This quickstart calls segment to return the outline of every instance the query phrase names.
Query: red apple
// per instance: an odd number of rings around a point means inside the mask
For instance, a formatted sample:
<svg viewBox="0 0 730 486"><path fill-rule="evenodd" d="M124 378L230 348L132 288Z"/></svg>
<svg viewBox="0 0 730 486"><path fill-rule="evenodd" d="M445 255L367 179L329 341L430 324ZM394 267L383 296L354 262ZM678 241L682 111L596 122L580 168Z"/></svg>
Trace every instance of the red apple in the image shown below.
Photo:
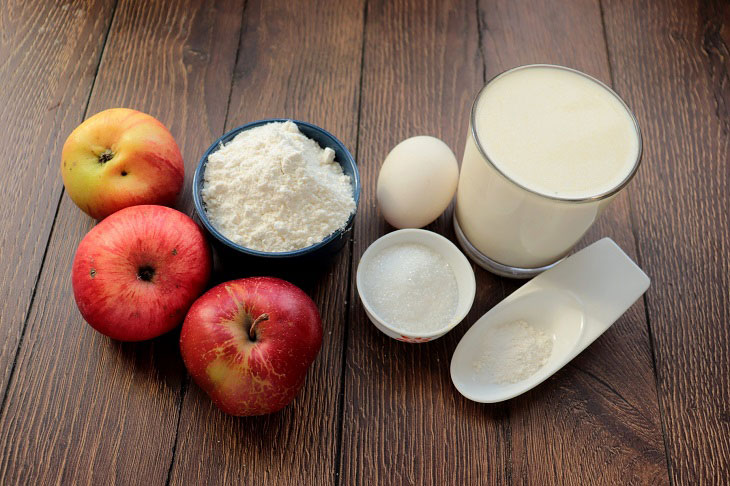
<svg viewBox="0 0 730 486"><path fill-rule="evenodd" d="M315 304L301 289L283 280L269 277L253 277L226 282L208 291L193 304L184 321L180 339L181 352L185 365L195 381L221 410L229 414L239 416L259 415L278 411L292 401L302 386L308 369L320 349L322 338L321 318Z"/></svg>
<svg viewBox="0 0 730 486"><path fill-rule="evenodd" d="M203 291L210 275L212 262L210 250L204 235L195 222L183 213L163 206L143 205L124 209L113 214L96 225L82 240L77 250L72 269L72 282L75 299L82 316L96 330L114 339L125 341L139 341L154 338L179 325L193 302Z"/></svg>
<svg viewBox="0 0 730 486"><path fill-rule="evenodd" d="M173 137L164 125L151 116L132 109L116 108L101 112L87 119L70 134L63 147L61 170L66 191L77 206L94 218L101 219L125 207L144 204L173 205L182 186L184 177L183 158Z"/></svg>

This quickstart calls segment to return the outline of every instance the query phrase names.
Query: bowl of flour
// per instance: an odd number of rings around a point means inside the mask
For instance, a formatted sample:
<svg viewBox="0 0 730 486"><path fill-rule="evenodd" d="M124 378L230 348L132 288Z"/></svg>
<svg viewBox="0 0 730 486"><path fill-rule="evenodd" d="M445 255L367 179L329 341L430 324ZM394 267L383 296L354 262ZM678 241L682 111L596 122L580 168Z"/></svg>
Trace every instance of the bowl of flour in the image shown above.
<svg viewBox="0 0 730 486"><path fill-rule="evenodd" d="M314 259L333 255L341 249L351 234L360 192L359 173L354 159L345 146L334 136L321 128L306 122L286 119L266 119L243 125L227 133L213 143L200 160L193 179L193 198L198 218L213 238L216 248L223 253L287 261Z"/></svg>

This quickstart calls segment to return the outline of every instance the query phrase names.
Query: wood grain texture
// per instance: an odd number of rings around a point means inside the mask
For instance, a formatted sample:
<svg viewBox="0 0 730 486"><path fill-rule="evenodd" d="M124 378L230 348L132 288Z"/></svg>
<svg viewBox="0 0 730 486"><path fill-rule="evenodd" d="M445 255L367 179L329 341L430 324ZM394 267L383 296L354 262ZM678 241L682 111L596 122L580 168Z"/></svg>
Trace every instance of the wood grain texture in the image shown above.
<svg viewBox="0 0 730 486"><path fill-rule="evenodd" d="M730 300L728 264L730 253L730 133L730 4L726 2L605 2L604 12L609 48L616 86L633 106L644 132L644 167L630 189L642 265L654 281L647 294L648 317L654 339L660 401L662 405L671 475L676 484L727 484L730 479Z"/></svg>
<svg viewBox="0 0 730 486"><path fill-rule="evenodd" d="M598 340L546 383L510 402L510 422L513 444L512 460L513 480L518 483L553 484L663 484L668 482L668 477L651 351L643 301L639 301ZM480 2L483 48L489 78L508 68L523 64L546 63L565 65L585 72L611 85L611 79L599 4L594 0L582 0L563 4L559 10L551 1L484 1ZM635 261L637 253L631 226L629 200L625 192L613 201L579 244L578 249L605 236L612 237ZM506 289L512 291L518 284L507 280Z"/></svg>
<svg viewBox="0 0 730 486"><path fill-rule="evenodd" d="M349 275L350 249L348 244L331 264L308 270L301 269L245 268L227 272L226 279L259 273L280 276L302 287L315 301L322 316L324 335L321 351L309 372L303 389L292 404L276 414L262 417L234 418L220 412L197 386L191 383L184 399L176 456L170 484L269 484L286 485L335 484L337 470L343 345L347 324L347 298ZM319 1L303 2L247 0L227 125L227 129L262 118L293 118L314 123L333 133L354 153L356 146L363 16L363 5L360 0L333 2Z"/></svg>
<svg viewBox="0 0 730 486"><path fill-rule="evenodd" d="M506 406L484 407L464 399L452 385L449 374L449 364L455 345L469 326L463 324L439 340L419 345L402 343L386 337L370 323L363 310L353 282L351 286L352 311L346 361L345 404L343 424L341 484L479 484L506 483L510 477L510 432ZM363 184L363 199L356 228L353 259L355 268L361 254L371 242L393 228L387 227L376 206L375 191L378 171L389 150L405 137L428 134L441 138L460 154L464 145L471 99L483 83L483 66L478 47L479 37L475 2L405 1L401 2L369 1L365 36L361 115L358 156ZM497 278L481 272L478 281L476 303L465 322L472 322L500 299L503 287ZM453 238L450 210L428 228Z"/></svg>
<svg viewBox="0 0 730 486"><path fill-rule="evenodd" d="M175 333L143 344L122 344L106 339L84 323L75 306L70 283L70 269L76 245L94 223L67 198L63 197L41 276L5 409L0 418L0 484L164 484L171 464L179 413L181 384L184 373ZM243 5L240 1L212 5L205 1L155 2L119 0L89 106L88 115L113 106L133 107L156 116L171 129L184 155L188 183L200 154L223 129ZM56 136L63 137L74 127L68 126ZM58 149L52 158L61 157Z"/></svg>
<svg viewBox="0 0 730 486"><path fill-rule="evenodd" d="M589 481L613 484L620 482L667 482L667 475L649 341L641 302L619 321L614 329L548 384L515 401L497 406L469 404L454 390L448 378L448 364L457 340L475 319L520 284L499 280L478 268L477 281L480 292L474 309L463 325L438 342L416 347L393 342L372 329L361 308L353 311L354 326L362 332L349 341L343 449L343 479L355 482L408 482L441 483L452 476L447 458L435 455L431 448L443 442L462 444L469 452L449 450L462 461L468 455L489 456L488 464L469 460L456 475L465 483L470 476L527 482L577 484ZM456 83L436 82L419 94L420 83L428 83L428 74L419 70L436 60L429 51L449 48L449 38L432 34L429 13L408 8L379 11L379 6L370 7L376 18L367 22L360 157L369 163L363 185L371 185L364 197L374 201L374 184L381 159L398 140L425 130L397 132L403 125L416 127L424 113L434 120L430 130L460 149L465 132L470 100L484 80L510 67L535 62L550 62L570 65L610 82L598 3L579 1L558 13L548 3L486 2L480 6L477 48L448 51L450 62L469 63L475 85L454 93L447 90ZM608 234L635 256L626 196L618 198L581 245ZM356 233L355 262L368 243L386 230L377 211L372 211ZM461 429L477 432L476 437L457 438L449 434L435 440L429 421L450 432L450 422L463 422ZM432 115L427 102L413 103L419 109L409 112L410 98L429 92L433 101L442 96L451 106ZM396 101L379 96L368 97L371 77L373 87L394 84ZM451 393L454 404L422 403L421 386L439 398ZM368 378L382 375L384 364L392 366L379 387L364 386ZM451 235L449 213L430 228ZM372 129L368 125L371 116L395 120ZM397 47L378 58L378 43ZM419 22L423 14L426 33L416 26L397 22ZM432 367L440 371L441 383L433 384ZM448 79L451 69L445 65L439 76ZM381 150L375 157L367 155L374 144ZM550 458L543 463L534 461L535 453ZM555 35L571 28L571 39ZM465 68L459 65L459 81L464 83ZM424 43L407 43L408 33ZM376 345L361 345L366 338L375 339ZM444 123L444 110L451 118L452 124ZM471 406L482 414L465 413ZM409 411L405 417L398 415L399 408ZM464 126L455 131L454 120ZM386 134L371 135L381 128ZM379 412L362 411L370 406ZM450 127L441 134L437 127ZM408 458L400 456L401 446ZM381 467L368 466L370 460Z"/></svg>
<svg viewBox="0 0 730 486"><path fill-rule="evenodd" d="M730 253L730 4L724 1L510 0L367 0L288 2L283 0L177 1L110 0L0 1L0 179L6 196L0 210L0 397L0 484L250 484L727 484L730 479L730 280L728 257ZM603 336L554 377L526 395L500 405L478 405L461 397L450 382L449 362L459 340L474 321L521 284L477 269L477 297L469 317L449 335L426 345L409 345L386 338L367 321L354 286L354 273L363 250L391 228L384 223L374 200L379 165L393 146L406 137L428 133L444 139L461 159L471 100L485 80L507 68L533 62L552 62L576 67L614 86L636 113L644 134L644 163L638 174L578 246L610 235L653 279L649 292ZM191 215L190 180L201 153L225 130L263 117L291 117L316 123L339 137L358 159L363 185L354 240L328 266L272 270L221 265L215 281L267 271L295 282L314 298L323 316L324 344L301 393L282 413L242 420L222 415L187 377L179 356L177 332L144 344L117 344L89 329L73 303L69 273L76 245L93 224L63 193L57 164L65 136L87 115L119 105L145 110L166 123L180 144L186 163L186 184L178 206ZM429 228L454 240L450 209Z"/></svg>
<svg viewBox="0 0 730 486"><path fill-rule="evenodd" d="M0 397L4 396L26 320L28 309L41 266L63 185L60 176L60 149L68 132L81 121L111 18L114 0L59 2L33 2L3 0L0 5L0 122L3 132L0 142L0 182L4 195L0 210L0 344Z"/></svg>

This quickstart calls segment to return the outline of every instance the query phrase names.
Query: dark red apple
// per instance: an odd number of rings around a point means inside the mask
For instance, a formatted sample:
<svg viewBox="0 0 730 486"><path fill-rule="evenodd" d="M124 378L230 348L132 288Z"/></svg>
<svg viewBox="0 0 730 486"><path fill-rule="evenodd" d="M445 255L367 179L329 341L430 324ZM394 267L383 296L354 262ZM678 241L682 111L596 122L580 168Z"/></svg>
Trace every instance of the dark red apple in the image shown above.
<svg viewBox="0 0 730 486"><path fill-rule="evenodd" d="M184 321L180 339L181 352L185 365L195 381L222 411L235 416L260 415L278 411L292 401L302 386L308 369L318 353L322 339L321 319L315 304L307 294L289 282L272 277L254 277L225 282L208 291L193 304Z"/></svg>
<svg viewBox="0 0 730 486"><path fill-rule="evenodd" d="M181 323L194 300L203 292L211 271L211 252L204 235L195 222L183 213L167 207L151 205L141 205L122 209L103 220L84 237L77 250L72 269L72 282L75 299L82 316L96 330L114 339L125 341L139 341L153 338L169 331Z"/></svg>

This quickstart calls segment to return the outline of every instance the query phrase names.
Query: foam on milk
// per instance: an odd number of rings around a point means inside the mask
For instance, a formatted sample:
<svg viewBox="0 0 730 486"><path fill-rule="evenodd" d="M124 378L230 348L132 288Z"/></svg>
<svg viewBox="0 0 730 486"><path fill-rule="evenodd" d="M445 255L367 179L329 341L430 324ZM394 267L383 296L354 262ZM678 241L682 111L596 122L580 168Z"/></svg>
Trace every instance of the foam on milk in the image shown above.
<svg viewBox="0 0 730 486"><path fill-rule="evenodd" d="M506 175L518 183L534 191L551 196L572 199L592 197L608 192L620 184L632 171L639 153L639 140L633 119L621 101L603 86L575 72L557 68L536 66L511 72L491 82L481 95L476 107L475 128L479 141L492 162Z"/></svg>

